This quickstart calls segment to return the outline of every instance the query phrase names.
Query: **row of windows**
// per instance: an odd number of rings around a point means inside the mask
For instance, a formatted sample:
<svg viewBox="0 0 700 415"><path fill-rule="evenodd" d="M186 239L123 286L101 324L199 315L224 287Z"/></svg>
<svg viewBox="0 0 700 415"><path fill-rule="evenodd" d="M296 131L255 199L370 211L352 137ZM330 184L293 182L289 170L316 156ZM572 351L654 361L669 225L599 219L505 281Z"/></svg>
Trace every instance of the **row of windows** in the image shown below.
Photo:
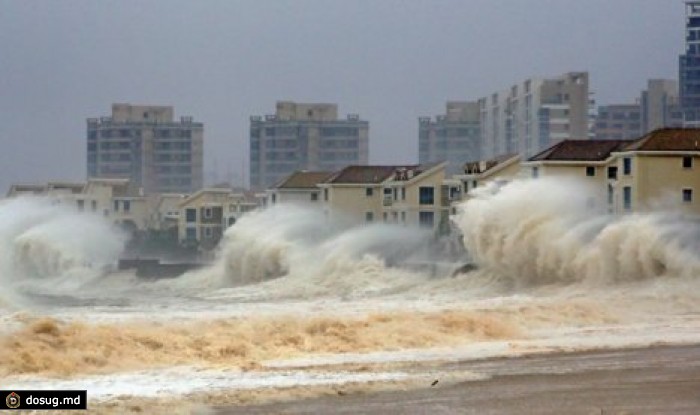
<svg viewBox="0 0 700 415"><path fill-rule="evenodd" d="M343 140L322 140L319 146L323 149L351 149L358 148L359 144L359 140L355 139L345 139Z"/></svg>
<svg viewBox="0 0 700 415"><path fill-rule="evenodd" d="M631 210L632 206L632 188L629 186L624 186L623 189L623 208L626 210ZM693 199L693 189L686 188L681 190L681 198L682 202L687 203L692 203ZM612 193L610 188L609 193L608 200L611 204L612 200Z"/></svg>
<svg viewBox="0 0 700 415"><path fill-rule="evenodd" d="M161 162L169 162L173 161L178 162L190 162L191 160L191 155L189 154L159 154L157 155L156 156L156 161Z"/></svg>
<svg viewBox="0 0 700 415"><path fill-rule="evenodd" d="M109 154L101 154L100 156L100 160L105 162L112 161L130 161L131 159L131 153L111 154L107 153Z"/></svg>
<svg viewBox="0 0 700 415"><path fill-rule="evenodd" d="M342 136L346 137L351 136L358 136L360 130L356 127L322 127L320 130L320 135L325 137L336 136Z"/></svg>
<svg viewBox="0 0 700 415"><path fill-rule="evenodd" d="M160 178L158 181L158 185L163 187L168 186L191 186L192 182L191 178Z"/></svg>
<svg viewBox="0 0 700 415"><path fill-rule="evenodd" d="M76 200L76 204L79 211L84 211L85 207L85 200ZM91 209L93 212L97 211L97 201L93 200L91 202Z"/></svg>
<svg viewBox="0 0 700 415"><path fill-rule="evenodd" d="M131 148L131 141L111 141L109 142L101 142L99 146L100 150L127 150ZM88 149L95 149L97 143L88 143Z"/></svg>
<svg viewBox="0 0 700 415"><path fill-rule="evenodd" d="M319 159L325 161L346 161L350 162L358 160L359 158L358 152L323 152L319 154Z"/></svg>
<svg viewBox="0 0 700 415"><path fill-rule="evenodd" d="M616 129L629 129L637 131L639 131L641 127L642 126L638 123L634 123L626 124L619 123L609 124L605 122L599 122L597 123L596 124L596 128L603 129L611 128Z"/></svg>
<svg viewBox="0 0 700 415"><path fill-rule="evenodd" d="M191 130L173 129L159 129L154 131L154 137L159 138L191 138L192 134Z"/></svg>
<svg viewBox="0 0 700 415"><path fill-rule="evenodd" d="M192 143L189 141L184 141L169 142L165 141L163 142L156 142L154 146L155 150L183 150L190 151L192 147Z"/></svg>
<svg viewBox="0 0 700 415"><path fill-rule="evenodd" d="M156 166L156 172L160 174L191 174L192 171L191 166Z"/></svg>
<svg viewBox="0 0 700 415"><path fill-rule="evenodd" d="M298 154L295 152L266 152L264 157L268 160L273 161L296 161L298 158Z"/></svg>
<svg viewBox="0 0 700 415"><path fill-rule="evenodd" d="M598 116L599 119L607 119L612 118L614 120L623 120L627 119L632 120L640 120L642 115L638 112L631 112L627 113L623 112L613 112L611 118L610 114L612 113L604 112L600 112Z"/></svg>
<svg viewBox="0 0 700 415"><path fill-rule="evenodd" d="M274 140L265 140L265 149L290 149L297 148L298 144L298 140L294 139L278 139Z"/></svg>
<svg viewBox="0 0 700 415"><path fill-rule="evenodd" d="M434 195L434 187L419 187L419 204L424 205L433 205L435 200ZM393 191L390 187L383 190L385 197L391 197L392 191L394 195L394 200L397 200L398 196L398 191L395 187ZM366 197L372 197L374 194L374 188L370 187L365 188ZM402 196L402 200L405 200L405 188L401 188Z"/></svg>
<svg viewBox="0 0 700 415"><path fill-rule="evenodd" d="M475 128L441 128L435 130L435 136L439 138L454 137L471 137L479 135L479 129Z"/></svg>
<svg viewBox="0 0 700 415"><path fill-rule="evenodd" d="M113 205L113 209L116 213L120 211L120 205L121 203L122 210L123 212L128 213L130 212L131 204L132 203L128 200L121 200L123 201L118 200L114 200Z"/></svg>
<svg viewBox="0 0 700 415"><path fill-rule="evenodd" d="M100 166L100 174L105 176L112 175L127 175L131 174L131 169L128 165L124 166L114 166L108 165L106 166Z"/></svg>
<svg viewBox="0 0 700 415"><path fill-rule="evenodd" d="M278 127L265 127L264 132L265 136L270 137L278 136L285 137L291 137L304 136L308 134L308 130L306 127L286 126L280 126ZM359 134L359 127L342 127L321 127L319 132L322 137L357 137ZM255 128L250 130L250 138L259 138L261 134L261 129Z"/></svg>
<svg viewBox="0 0 700 415"><path fill-rule="evenodd" d="M97 130L92 130L88 131L88 139L93 140L98 138L98 133L100 138L125 138L142 137L142 130L137 128L131 129L123 129L103 129L98 132ZM155 138L192 138L192 131L187 129L180 129L176 128L174 129L157 129L153 131Z"/></svg>
<svg viewBox="0 0 700 415"><path fill-rule="evenodd" d="M632 170L632 159L626 156L623 160L623 175L630 175ZM689 156L682 157L682 167L685 169L691 169L693 166L693 157ZM615 166L608 167L608 172L607 177L610 179L617 179L617 167ZM585 168L586 176L590 177L594 177L596 174L596 170L594 166L586 166ZM534 166L532 170L533 177L538 177L538 167Z"/></svg>

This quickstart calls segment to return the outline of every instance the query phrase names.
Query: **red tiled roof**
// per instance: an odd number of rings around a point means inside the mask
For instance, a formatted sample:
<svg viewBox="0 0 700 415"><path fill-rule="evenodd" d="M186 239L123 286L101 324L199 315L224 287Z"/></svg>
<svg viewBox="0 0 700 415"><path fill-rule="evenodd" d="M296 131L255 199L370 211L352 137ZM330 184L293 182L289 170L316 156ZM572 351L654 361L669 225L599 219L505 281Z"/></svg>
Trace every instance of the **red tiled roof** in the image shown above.
<svg viewBox="0 0 700 415"><path fill-rule="evenodd" d="M390 178L400 172L406 172L406 177L401 180L406 180L411 177L415 177L437 166L446 164L444 162L433 162L420 165L399 165L369 166L365 165L359 166L349 166L336 173L328 178L324 183L345 184L379 184ZM412 171L412 175L407 172Z"/></svg>
<svg viewBox="0 0 700 415"><path fill-rule="evenodd" d="M398 169L402 167L408 169L416 169L420 166L415 165L411 166L348 166L329 178L326 182L329 183L343 184L380 183L391 177L396 171Z"/></svg>
<svg viewBox="0 0 700 415"><path fill-rule="evenodd" d="M566 140L554 145L529 159L530 161L602 161L609 157L611 152L619 151L626 145L633 142L630 140Z"/></svg>
<svg viewBox="0 0 700 415"><path fill-rule="evenodd" d="M700 129L680 128L666 128L653 131L624 147L623 151L700 151Z"/></svg>
<svg viewBox="0 0 700 415"><path fill-rule="evenodd" d="M322 183L334 173L327 172L297 171L293 173L274 186L276 188L316 188L316 184Z"/></svg>

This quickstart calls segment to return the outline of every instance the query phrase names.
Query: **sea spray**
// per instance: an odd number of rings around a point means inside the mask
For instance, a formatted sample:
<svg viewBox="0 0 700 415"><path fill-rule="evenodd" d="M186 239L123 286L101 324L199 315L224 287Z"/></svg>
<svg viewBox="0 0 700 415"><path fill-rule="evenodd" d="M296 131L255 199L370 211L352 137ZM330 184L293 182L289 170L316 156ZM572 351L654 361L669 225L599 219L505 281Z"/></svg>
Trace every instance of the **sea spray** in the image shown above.
<svg viewBox="0 0 700 415"><path fill-rule="evenodd" d="M27 293L69 293L101 274L105 266L115 263L124 245L125 237L121 232L101 217L90 213L82 213L69 207L52 204L51 200L44 198L18 198L0 202L0 281L3 285L3 303L25 303L21 298Z"/></svg>
<svg viewBox="0 0 700 415"><path fill-rule="evenodd" d="M700 227L698 223L684 216L668 212L631 214L620 216L601 213L601 199L585 183L568 179L543 178L534 180L516 180L502 187L491 185L475 191L472 198L461 205L454 220L462 231L466 249L480 267L488 268L522 286L589 281L604 283L641 280L664 276L700 276L700 257L695 249L700 239Z"/></svg>
<svg viewBox="0 0 700 415"><path fill-rule="evenodd" d="M421 254L432 242L433 234L428 231L396 225L374 224L357 225L341 220L328 221L320 210L306 208L294 205L279 205L247 215L226 231L222 240L216 262L211 267L187 276L176 284L198 284L212 288L230 287L263 282L285 276L284 287L281 291L311 294L320 291L331 293L346 294L356 288L360 291L375 291L401 284L401 275L407 276L406 281L412 277L411 272L391 270L387 267L409 262L411 258Z"/></svg>

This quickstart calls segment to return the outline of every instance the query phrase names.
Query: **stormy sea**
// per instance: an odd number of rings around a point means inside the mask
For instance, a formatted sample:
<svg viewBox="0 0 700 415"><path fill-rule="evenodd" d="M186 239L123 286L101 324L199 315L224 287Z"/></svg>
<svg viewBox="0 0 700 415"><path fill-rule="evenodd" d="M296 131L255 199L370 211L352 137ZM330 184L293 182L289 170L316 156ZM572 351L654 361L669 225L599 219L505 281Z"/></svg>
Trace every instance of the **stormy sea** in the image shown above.
<svg viewBox="0 0 700 415"><path fill-rule="evenodd" d="M700 344L700 223L671 211L613 216L590 202L597 196L565 180L517 180L503 186L485 186L459 207L452 219L452 242L439 241L432 232L389 224L357 225L327 222L322 212L291 205L249 213L227 230L212 263L173 279L145 280L113 266L122 254L127 237L103 219L31 198L2 201L0 211L0 376L7 389L86 389L91 413L208 413L218 408L346 393L362 393L419 388L435 383L474 382L493 374L462 365L459 370L443 371L445 362L467 362L527 355L551 358L572 352Z"/></svg>

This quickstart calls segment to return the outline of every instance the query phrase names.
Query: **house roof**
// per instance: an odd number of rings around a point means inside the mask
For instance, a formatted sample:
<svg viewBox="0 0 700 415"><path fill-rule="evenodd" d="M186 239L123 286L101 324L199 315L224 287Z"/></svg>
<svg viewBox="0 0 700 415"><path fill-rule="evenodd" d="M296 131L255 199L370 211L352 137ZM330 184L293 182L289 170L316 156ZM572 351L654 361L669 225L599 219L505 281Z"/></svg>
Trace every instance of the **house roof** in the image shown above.
<svg viewBox="0 0 700 415"><path fill-rule="evenodd" d="M185 197L179 204L180 208L181 207L185 206L200 198L205 196L216 195L232 195L231 189L223 188L203 188L192 194Z"/></svg>
<svg viewBox="0 0 700 415"><path fill-rule="evenodd" d="M10 189L15 191L22 192L40 192L45 190L46 186L42 184L13 184Z"/></svg>
<svg viewBox="0 0 700 415"><path fill-rule="evenodd" d="M465 163L464 168L464 172L467 174L480 173L478 174L484 173L497 167L519 156L519 154L515 153L510 153L501 155L489 160L469 162Z"/></svg>
<svg viewBox="0 0 700 415"><path fill-rule="evenodd" d="M433 168L438 165L444 163L431 163L422 165L394 165L372 166L349 166L336 173L328 178L324 183L343 184L379 184L394 176L398 171L413 171L411 177L415 177L424 172Z"/></svg>
<svg viewBox="0 0 700 415"><path fill-rule="evenodd" d="M632 140L565 140L552 146L529 159L529 161L601 161L606 159L610 156L611 152L619 151L626 145L632 143Z"/></svg>
<svg viewBox="0 0 700 415"><path fill-rule="evenodd" d="M680 128L665 128L651 132L626 146L620 151L700 151L700 129Z"/></svg>
<svg viewBox="0 0 700 415"><path fill-rule="evenodd" d="M316 184L322 183L334 173L328 172L302 171L296 171L275 185L274 188L293 189L299 189L301 188L305 189L309 188L311 189L316 188Z"/></svg>

